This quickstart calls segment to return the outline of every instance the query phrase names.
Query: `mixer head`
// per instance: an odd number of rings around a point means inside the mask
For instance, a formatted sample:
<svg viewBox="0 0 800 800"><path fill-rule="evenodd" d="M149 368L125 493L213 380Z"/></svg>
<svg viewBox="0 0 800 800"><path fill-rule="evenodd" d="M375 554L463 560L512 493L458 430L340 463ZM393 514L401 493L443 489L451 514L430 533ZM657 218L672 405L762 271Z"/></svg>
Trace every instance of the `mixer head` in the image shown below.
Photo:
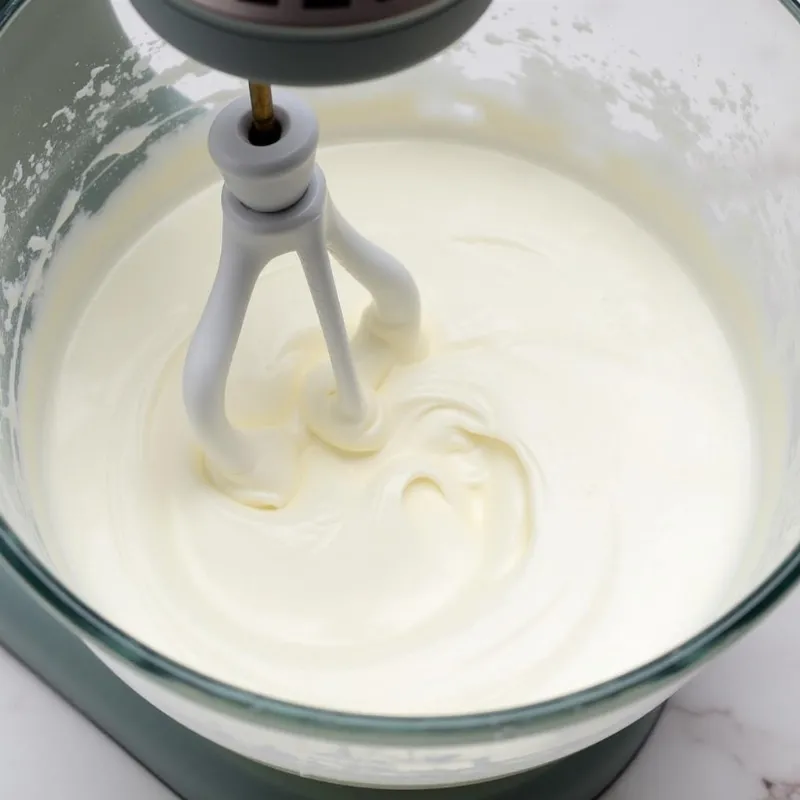
<svg viewBox="0 0 800 800"><path fill-rule="evenodd" d="M213 68L254 82L306 86L338 85L366 80L397 72L433 56L452 44L471 28L489 6L491 0L132 0L134 6L148 24L165 40L192 58Z"/></svg>

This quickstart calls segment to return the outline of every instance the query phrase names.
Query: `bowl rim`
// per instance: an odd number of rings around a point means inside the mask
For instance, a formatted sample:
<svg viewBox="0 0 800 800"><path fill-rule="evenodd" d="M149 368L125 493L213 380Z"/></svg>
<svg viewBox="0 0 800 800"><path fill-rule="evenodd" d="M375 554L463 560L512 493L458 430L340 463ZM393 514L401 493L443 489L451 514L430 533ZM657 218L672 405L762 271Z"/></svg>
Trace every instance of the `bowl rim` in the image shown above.
<svg viewBox="0 0 800 800"><path fill-rule="evenodd" d="M228 684L180 664L138 641L95 611L56 578L0 515L0 558L45 607L73 631L155 681L205 703L214 703L240 717L272 722L278 726L310 728L318 735L323 731L366 738L377 736L418 737L428 734L457 737L496 736L498 729L542 732L576 720L577 713L585 719L631 700L636 691L655 692L661 687L679 679L746 632L766 614L800 581L800 546L799 542L773 571L731 609L678 646L643 665L598 684L560 697L513 708L469 714L441 716L400 716L361 714L325 709L284 701ZM29 0L0 0L0 33L13 17ZM799 23L800 0L778 0Z"/></svg>

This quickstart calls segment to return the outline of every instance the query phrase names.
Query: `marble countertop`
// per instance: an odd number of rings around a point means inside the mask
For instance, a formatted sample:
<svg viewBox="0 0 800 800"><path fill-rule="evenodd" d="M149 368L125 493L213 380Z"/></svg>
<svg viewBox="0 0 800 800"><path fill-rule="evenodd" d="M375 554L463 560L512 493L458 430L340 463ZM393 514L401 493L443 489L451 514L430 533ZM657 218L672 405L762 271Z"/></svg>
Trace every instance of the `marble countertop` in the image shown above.
<svg viewBox="0 0 800 800"><path fill-rule="evenodd" d="M720 657L671 702L648 745L629 771L604 800L800 800L800 591L793 594L778 610L736 647ZM18 800L40 800L47 797L69 800L174 800L175 796L12 658L0 650L0 797Z"/></svg>
<svg viewBox="0 0 800 800"><path fill-rule="evenodd" d="M736 646L716 659L670 703L654 734L633 767L611 791L604 800L800 800L800 592L796 591L767 619Z"/></svg>

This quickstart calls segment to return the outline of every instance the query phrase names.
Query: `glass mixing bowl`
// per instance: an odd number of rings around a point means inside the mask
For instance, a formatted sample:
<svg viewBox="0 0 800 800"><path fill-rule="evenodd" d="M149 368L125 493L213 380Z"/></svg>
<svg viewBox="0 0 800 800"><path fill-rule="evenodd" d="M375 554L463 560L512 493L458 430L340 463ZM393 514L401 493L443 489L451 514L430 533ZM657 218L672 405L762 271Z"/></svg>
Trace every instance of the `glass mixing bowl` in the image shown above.
<svg viewBox="0 0 800 800"><path fill-rule="evenodd" d="M389 718L325 712L249 693L193 672L140 644L91 608L55 575L32 515L19 450L17 393L26 333L56 245L78 220L99 210L158 140L209 120L209 111L243 86L200 67L156 41L124 0L0 0L0 394L0 551L22 583L122 679L166 713L206 738L255 760L322 780L374 786L419 787L482 781L527 770L576 752L622 729L661 704L709 659L759 620L792 586L800 573L800 273L800 157L797 150L800 116L795 77L800 67L799 7L776 0L716 0L643 3L639 0L498 0L477 29L440 58L397 76L359 87L307 93L319 110L324 136L337 139L445 131L473 142L503 139L507 149L543 159L616 193L618 199L682 252L739 336L763 437L759 512L753 523L752 548L716 620L690 640L641 668L581 692L532 706L477 715L440 718Z"/></svg>

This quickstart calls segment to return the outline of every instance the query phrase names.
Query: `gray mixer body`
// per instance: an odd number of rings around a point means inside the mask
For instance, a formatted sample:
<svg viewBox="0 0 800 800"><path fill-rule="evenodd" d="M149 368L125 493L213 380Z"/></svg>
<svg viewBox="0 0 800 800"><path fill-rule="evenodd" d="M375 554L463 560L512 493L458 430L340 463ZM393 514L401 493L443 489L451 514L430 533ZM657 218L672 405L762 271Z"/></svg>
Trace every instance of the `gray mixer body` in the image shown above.
<svg viewBox="0 0 800 800"><path fill-rule="evenodd" d="M218 70L253 81L298 86L336 85L366 80L397 72L433 56L452 44L471 28L490 5L491 0L266 0L132 0L134 6L157 33L187 55Z"/></svg>

